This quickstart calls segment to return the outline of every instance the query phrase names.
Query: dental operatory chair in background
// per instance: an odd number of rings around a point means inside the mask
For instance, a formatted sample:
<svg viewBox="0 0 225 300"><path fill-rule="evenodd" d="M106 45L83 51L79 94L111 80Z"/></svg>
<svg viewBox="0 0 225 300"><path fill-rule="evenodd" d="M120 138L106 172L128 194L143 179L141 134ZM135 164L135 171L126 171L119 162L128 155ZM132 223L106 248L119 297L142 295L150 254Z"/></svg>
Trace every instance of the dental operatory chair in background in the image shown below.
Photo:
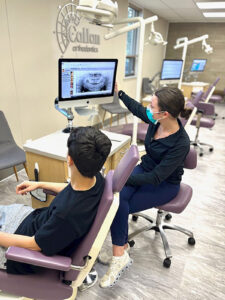
<svg viewBox="0 0 225 300"><path fill-rule="evenodd" d="M220 95L216 94L211 96L209 100L209 102L215 104L220 103L224 100L225 92L225 88L223 91L223 95Z"/></svg>
<svg viewBox="0 0 225 300"><path fill-rule="evenodd" d="M207 103L214 97L213 93L214 93L215 88L220 79L219 76L208 88L206 91L206 92L203 93L201 101ZM194 93L193 91L192 95L192 99L197 93Z"/></svg>
<svg viewBox="0 0 225 300"><path fill-rule="evenodd" d="M212 94L210 98L209 96L209 101L208 101L209 103L218 104L222 103L224 100L225 92L225 88L223 91L223 94ZM220 79L219 76L214 83L214 86L216 86L216 85ZM215 111L215 119L218 115ZM223 120L225 117L222 117Z"/></svg>
<svg viewBox="0 0 225 300"><path fill-rule="evenodd" d="M132 145L128 151L121 160L115 171L109 171L105 179L105 186L96 217L92 226L89 232L82 241L70 258L57 255L50 257L39 252L17 247L10 247L5 255L7 259L43 267L40 273L28 275L19 275L7 274L5 270L0 270L0 290L6 293L41 300L59 300L68 299L75 300L77 289L82 283L91 269L96 259L108 232L119 205L119 193L123 187L138 161L139 157L137 146Z"/></svg>
<svg viewBox="0 0 225 300"><path fill-rule="evenodd" d="M207 146L208 148L211 153L214 149L213 145L206 143L201 142L199 141L199 137L200 127L205 128L212 129L215 124L214 117L215 111L214 104L206 102L201 101L203 97L199 97L201 92L198 92L198 93L191 101L193 105L197 108L197 112L196 115L191 122L191 126L192 125L196 127L196 132L194 140L190 143L199 149L199 156L203 156L204 152L204 150L202 146Z"/></svg>
<svg viewBox="0 0 225 300"><path fill-rule="evenodd" d="M195 240L192 232L184 228L178 226L163 222L163 215L170 216L165 219L170 219L171 217L169 213L174 213L179 214L184 211L190 201L192 197L193 192L191 186L188 185L181 182L180 189L179 193L174 199L167 203L159 207L156 207L157 211L157 215L156 220L153 219L149 216L145 214L141 213L135 213L132 217L133 221L137 221L139 217L143 218L150 223L150 224L143 227L134 232L128 236L128 242L132 248L135 243L133 238L137 235L145 231L154 230L155 232L159 232L162 240L166 257L163 262L164 267L169 268L171 264L172 253L171 252L164 229L168 229L175 230L181 232L185 234L189 237L188 242L189 245L195 245ZM197 154L195 149L191 148L185 160L184 164L184 168L191 169L196 168L197 164ZM150 240L150 244L154 243L154 241Z"/></svg>
<svg viewBox="0 0 225 300"><path fill-rule="evenodd" d="M220 80L220 76L219 78L218 76L213 84L213 88L214 87L212 95L210 96L208 101L214 103L214 104L220 102L220 100L223 100L219 97L216 97L218 96L213 94L215 90L215 88L217 84Z"/></svg>

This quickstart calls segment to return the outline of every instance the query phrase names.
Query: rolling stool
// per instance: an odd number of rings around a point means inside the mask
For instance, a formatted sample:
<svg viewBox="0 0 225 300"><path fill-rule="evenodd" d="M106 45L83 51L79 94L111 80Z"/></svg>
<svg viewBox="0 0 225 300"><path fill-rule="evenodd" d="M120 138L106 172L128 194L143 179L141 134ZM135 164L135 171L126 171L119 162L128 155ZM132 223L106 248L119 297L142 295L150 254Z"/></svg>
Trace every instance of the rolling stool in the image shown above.
<svg viewBox="0 0 225 300"><path fill-rule="evenodd" d="M146 221L150 222L150 225L145 226L134 232L128 236L128 242L131 248L135 243L133 237L144 231L154 230L157 232L159 232L162 240L166 257L163 262L164 267L169 268L171 264L171 260L172 256L169 245L164 229L170 229L179 231L185 234L189 237L188 242L189 245L195 245L195 240L192 232L184 228L174 225L163 222L163 215L166 214L166 218L168 221L172 217L169 213L175 213L180 214L186 207L191 200L193 191L191 187L187 184L181 183L180 185L180 189L177 195L174 199L167 203L156 208L158 208L156 221L147 215L142 213L136 213L132 215L132 220L137 222L138 217L143 217ZM191 148L186 158L184 163L184 167L188 169L194 169L197 165L197 154L195 150Z"/></svg>

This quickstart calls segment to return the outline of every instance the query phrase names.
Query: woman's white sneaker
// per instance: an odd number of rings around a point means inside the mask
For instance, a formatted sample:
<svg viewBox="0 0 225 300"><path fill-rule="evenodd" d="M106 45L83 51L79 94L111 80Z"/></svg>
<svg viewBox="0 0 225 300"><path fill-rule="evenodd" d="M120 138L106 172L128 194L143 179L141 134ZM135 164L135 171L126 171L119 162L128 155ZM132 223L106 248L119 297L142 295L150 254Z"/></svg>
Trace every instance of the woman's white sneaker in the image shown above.
<svg viewBox="0 0 225 300"><path fill-rule="evenodd" d="M121 256L113 256L108 270L106 274L104 275L100 281L100 287L104 288L111 287L116 283L121 275L133 262L134 261L130 258L128 253L126 252L128 251L124 251L124 254Z"/></svg>
<svg viewBox="0 0 225 300"><path fill-rule="evenodd" d="M104 265L109 265L111 261L113 256L112 255L112 249L111 251L101 250L98 256L98 262ZM129 254L130 250L130 247L128 243L128 246L125 251Z"/></svg>

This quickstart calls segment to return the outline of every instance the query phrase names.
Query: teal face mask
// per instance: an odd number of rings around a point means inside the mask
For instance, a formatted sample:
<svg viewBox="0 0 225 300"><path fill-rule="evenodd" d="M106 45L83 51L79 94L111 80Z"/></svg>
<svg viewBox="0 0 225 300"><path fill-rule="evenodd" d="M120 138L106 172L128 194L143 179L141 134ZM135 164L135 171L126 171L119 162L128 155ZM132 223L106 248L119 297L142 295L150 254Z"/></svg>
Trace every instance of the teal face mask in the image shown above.
<svg viewBox="0 0 225 300"><path fill-rule="evenodd" d="M150 121L155 125L157 124L159 120L164 119L162 118L161 118L157 120L156 121L153 117L153 113L151 109L151 108L148 107L146 111L147 116ZM154 113L154 114L161 113L163 113L161 111L159 112Z"/></svg>
<svg viewBox="0 0 225 300"><path fill-rule="evenodd" d="M148 118L152 123L156 125L158 121L159 120L155 120L153 117L153 113L151 109L149 108L147 108L146 113Z"/></svg>

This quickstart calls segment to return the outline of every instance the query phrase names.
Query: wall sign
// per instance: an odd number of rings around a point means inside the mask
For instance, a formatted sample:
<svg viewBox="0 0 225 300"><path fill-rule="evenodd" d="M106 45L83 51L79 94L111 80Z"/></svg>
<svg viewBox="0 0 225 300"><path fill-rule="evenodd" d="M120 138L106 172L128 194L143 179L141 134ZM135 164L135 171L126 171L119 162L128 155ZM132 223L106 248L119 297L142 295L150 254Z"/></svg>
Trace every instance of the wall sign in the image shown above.
<svg viewBox="0 0 225 300"><path fill-rule="evenodd" d="M59 10L56 22L56 31L54 32L56 35L58 46L63 56L67 49L70 44L72 45L72 50L75 52L98 52L98 48L96 46L100 45L100 35L92 33L90 29L83 27L81 29L80 22L81 18L76 10L76 6L73 1L63 6L63 7L59 6Z"/></svg>

